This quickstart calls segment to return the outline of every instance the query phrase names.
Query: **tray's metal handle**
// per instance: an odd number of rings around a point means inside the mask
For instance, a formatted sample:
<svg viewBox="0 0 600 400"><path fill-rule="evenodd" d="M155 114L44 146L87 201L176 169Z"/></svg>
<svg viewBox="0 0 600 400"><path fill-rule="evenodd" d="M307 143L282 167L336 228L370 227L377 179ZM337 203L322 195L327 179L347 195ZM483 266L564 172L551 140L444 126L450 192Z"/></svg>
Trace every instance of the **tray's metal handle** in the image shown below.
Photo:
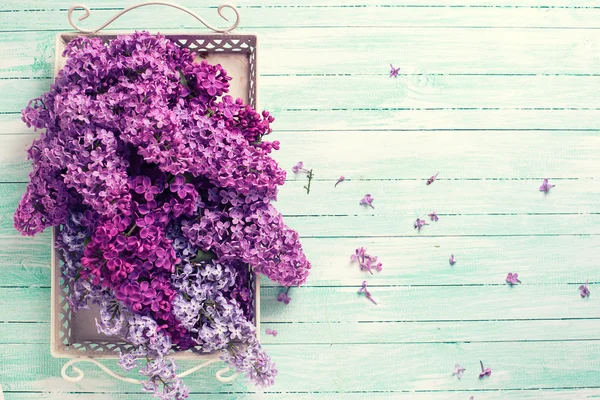
<svg viewBox="0 0 600 400"><path fill-rule="evenodd" d="M209 24L200 16L187 8L174 3L159 1L152 1L138 4L126 8L115 15L98 28L92 29L84 29L77 26L73 19L72 13L78 9L82 9L86 13L77 19L81 21L89 17L92 11L85 5L73 5L68 11L68 19L70 24L78 31L84 33L96 33L103 29L124 14L134 9L149 5L163 5L175 8L183 11L189 14L199 21L208 28L216 32L226 34L234 30L239 25L240 19L240 15L236 7L230 4L223 4L218 7L218 13L220 17L226 21L230 20L222 14L223 9L228 8L234 11L236 18L232 25L226 28L220 29Z"/></svg>
<svg viewBox="0 0 600 400"><path fill-rule="evenodd" d="M79 357L71 360L64 364L61 370L61 374L64 380L74 383L81 381L84 377L84 372L73 364L80 363L90 363L95 365L107 374L116 379L126 382L136 384L140 384L144 383L140 380L132 378L127 378L112 371L107 367L93 358L87 357ZM215 357L204 362L192 368L177 375L180 379L195 372L211 364L221 361L219 357ZM239 373L235 372L228 376L221 376L231 370L228 366L220 370L215 373L216 379L223 383L228 383L236 379ZM75 376L71 376L67 374L67 371L70 366L75 374Z"/></svg>

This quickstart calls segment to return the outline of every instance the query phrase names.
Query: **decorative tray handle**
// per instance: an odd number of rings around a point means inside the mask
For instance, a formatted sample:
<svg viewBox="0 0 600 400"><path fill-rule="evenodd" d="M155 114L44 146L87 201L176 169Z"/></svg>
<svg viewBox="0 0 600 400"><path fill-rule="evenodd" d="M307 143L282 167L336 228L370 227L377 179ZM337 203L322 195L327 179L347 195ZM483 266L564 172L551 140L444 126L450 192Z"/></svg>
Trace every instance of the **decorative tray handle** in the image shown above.
<svg viewBox="0 0 600 400"><path fill-rule="evenodd" d="M93 358L85 357L79 357L71 360L64 364L61 370L61 374L64 380L72 383L80 381L84 378L84 372L73 364L79 363L90 363L95 365L107 374L116 379L133 384L142 384L143 382L137 379L125 377L114 372ZM207 366L220 361L218 357L206 361L177 375L180 378L187 376ZM215 375L218 380L223 383L227 383L233 381L240 374L236 372L227 376L222 375L231 371L226 367L218 371L217 371ZM67 374L67 371L70 366L77 376L71 376Z"/></svg>
<svg viewBox="0 0 600 400"><path fill-rule="evenodd" d="M134 9L149 5L163 5L175 8L183 11L189 14L195 18L208 28L216 32L226 34L234 30L239 25L240 19L240 15L236 7L230 4L223 4L218 7L218 13L220 17L226 21L230 20L222 14L223 9L228 8L234 11L236 18L232 25L226 28L220 29L209 24L200 16L187 8L174 3L159 1L152 1L134 5L126 8L115 15L98 28L92 29L84 29L77 26L73 19L73 12L78 9L82 9L86 13L77 19L81 21L89 17L92 11L85 5L73 5L68 11L68 19L70 24L78 31L84 33L96 33L103 29L124 14Z"/></svg>

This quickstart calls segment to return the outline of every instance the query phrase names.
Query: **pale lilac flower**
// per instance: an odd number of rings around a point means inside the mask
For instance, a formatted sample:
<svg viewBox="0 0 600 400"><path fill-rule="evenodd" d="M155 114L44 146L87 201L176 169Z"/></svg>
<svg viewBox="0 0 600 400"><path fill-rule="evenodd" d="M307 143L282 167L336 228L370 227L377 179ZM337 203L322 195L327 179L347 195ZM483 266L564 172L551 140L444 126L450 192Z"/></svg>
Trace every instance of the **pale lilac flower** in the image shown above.
<svg viewBox="0 0 600 400"><path fill-rule="evenodd" d="M367 194L360 200L359 204L362 205L366 205L372 207L370 208L374 208L375 207L371 204L374 200L374 198L370 195L372 194Z"/></svg>
<svg viewBox="0 0 600 400"><path fill-rule="evenodd" d="M290 287L289 286L285 292L282 292L278 294L277 300L278 302L282 302L286 305L289 304L289 303L291 299L288 295L288 293L290 289Z"/></svg>
<svg viewBox="0 0 600 400"><path fill-rule="evenodd" d="M345 178L342 174L334 186L335 187L337 187L337 185L345 180Z"/></svg>
<svg viewBox="0 0 600 400"><path fill-rule="evenodd" d="M510 284L511 286L521 282L518 278L518 273L508 273L507 277L506 278L506 282Z"/></svg>
<svg viewBox="0 0 600 400"><path fill-rule="evenodd" d="M367 286L367 281L363 281L362 284L361 289L359 289L358 294L364 293L366 298L368 298L373 304L377 305L376 301L372 298L371 293L368 291Z"/></svg>
<svg viewBox="0 0 600 400"><path fill-rule="evenodd" d="M474 400L474 396L470 396L470 399L468 400Z"/></svg>
<svg viewBox="0 0 600 400"><path fill-rule="evenodd" d="M435 221L435 222L439 221L439 217L437 215L435 211L434 211L431 213L427 215L430 217L431 221Z"/></svg>
<svg viewBox="0 0 600 400"><path fill-rule="evenodd" d="M357 261L359 263L361 270L366 271L373 274L372 270L373 268L378 271L382 271L382 263L378 261L378 256L372 256L366 253L366 249L362 247L355 250L355 254L351 255L351 262Z"/></svg>
<svg viewBox="0 0 600 400"><path fill-rule="evenodd" d="M396 78L398 75L400 70L400 66L399 68L394 68L394 67L391 63L390 65L391 69L390 74L390 78L392 77Z"/></svg>
<svg viewBox="0 0 600 400"><path fill-rule="evenodd" d="M457 261L454 255L452 253L449 260L450 265L453 266Z"/></svg>
<svg viewBox="0 0 600 400"><path fill-rule="evenodd" d="M463 373L466 369L459 364L456 364L453 373L453 375L457 376L458 379L461 379L463 374Z"/></svg>
<svg viewBox="0 0 600 400"><path fill-rule="evenodd" d="M278 333L276 330L268 329L266 329L265 332L267 335L273 335L271 336L276 337Z"/></svg>
<svg viewBox="0 0 600 400"><path fill-rule="evenodd" d="M542 192L548 193L551 188L555 187L555 185L551 185L548 183L548 179L544 179L542 184L539 188L539 191L544 191Z"/></svg>
<svg viewBox="0 0 600 400"><path fill-rule="evenodd" d="M422 220L419 218L418 217L414 223L414 229L418 229L419 233L420 231L424 225L430 225L424 220Z"/></svg>
<svg viewBox="0 0 600 400"><path fill-rule="evenodd" d="M427 180L426 185L429 185L433 183L436 179L439 173L438 171L436 174L432 176Z"/></svg>
<svg viewBox="0 0 600 400"><path fill-rule="evenodd" d="M480 361L482 371L479 375L479 377L480 379L486 376L490 376L492 372L491 368L484 368L482 361Z"/></svg>
<svg viewBox="0 0 600 400"><path fill-rule="evenodd" d="M304 169L302 160L301 162L300 160L296 165L292 167L292 171L296 174L300 172L308 172L308 170Z"/></svg>
<svg viewBox="0 0 600 400"><path fill-rule="evenodd" d="M590 292L588 288L588 283L587 280L585 284L580 286L579 288L581 297L584 298L588 297L590 296Z"/></svg>

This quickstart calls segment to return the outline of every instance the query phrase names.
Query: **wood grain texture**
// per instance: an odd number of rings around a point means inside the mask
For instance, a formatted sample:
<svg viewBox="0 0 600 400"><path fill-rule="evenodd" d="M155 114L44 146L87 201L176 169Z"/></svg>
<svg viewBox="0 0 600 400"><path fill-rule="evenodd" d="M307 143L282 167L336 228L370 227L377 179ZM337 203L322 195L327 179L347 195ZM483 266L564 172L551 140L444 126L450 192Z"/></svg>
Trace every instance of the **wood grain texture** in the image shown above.
<svg viewBox="0 0 600 400"><path fill-rule="evenodd" d="M600 398L600 313L595 301L600 277L600 201L600 105L599 8L597 1L413 0L236 0L242 14L242 31L260 34L260 106L272 110L277 118L271 138L282 142L282 149L273 155L289 175L276 206L298 232L314 269L305 287L292 289L288 307L274 300L282 288L266 279L262 288L261 327L279 330L278 337L261 336L281 373L275 386L259 393L240 379L224 385L209 377L218 367L190 376L191 399L330 399L475 400L578 400ZM75 385L58 378L62 361L49 355L49 233L24 239L12 227L12 217L31 168L24 151L37 134L20 122L20 109L50 86L56 31L70 30L65 16L71 1L9 0L0 4L0 343L0 383L7 399L98 400L145 400L138 387L110 380L92 366L82 366L87 378ZM192 19L177 12L154 7L135 11L112 26L112 30L199 31ZM350 254L362 245L383 261L383 271L372 276L350 263ZM97 0L86 26L94 26L127 4L115 0ZM301 160L316 172L310 196L303 193L304 177L291 174L291 166ZM215 4L179 1L218 24ZM412 223L435 209L441 220L416 233ZM355 292L366 278L377 307ZM503 282L508 271L518 272L523 284L512 288ZM479 359L494 370L491 378L477 379ZM536 190L546 176L557 185L547 196ZM368 192L375 196L375 209L360 207L357 201ZM592 297L582 300L577 286L589 279ZM468 368L460 382L450 374L458 361ZM389 63L402 68L398 79L388 78ZM424 181L439 170L439 179L429 187ZM341 174L348 179L334 189L333 185ZM452 268L447 262L451 253L459 260Z"/></svg>
<svg viewBox="0 0 600 400"><path fill-rule="evenodd" d="M597 342L581 341L576 343L562 342L517 344L513 343L415 344L297 345L266 346L276 361L280 371L278 382L266 392L302 393L321 392L330 394L367 391L392 392L432 391L437 392L459 390L464 391L538 389L551 389L559 379L565 383L564 388L580 389L585 388L596 389L600 384L600 373L595 367L600 350ZM75 386L57 377L61 362L48 356L47 345L3 345L0 350L3 361L14 367L0 371L4 391L44 391L50 385L56 390L72 391ZM107 379L93 366L82 365L87 378L76 384L77 392L133 392L134 385ZM186 378L191 387L206 393L232 392L248 392L244 384L238 380L226 385L217 384L203 374L194 374ZM494 371L490 378L481 380L477 377L480 359ZM458 361L468 370L462 380L458 381L451 372ZM377 359L384 368L369 367ZM206 373L215 373L218 367L212 365ZM189 362L181 362L183 369L190 366ZM114 360L105 362L114 368ZM347 368L335 367L343 365Z"/></svg>
<svg viewBox="0 0 600 400"><path fill-rule="evenodd" d="M300 35L295 28L252 28L242 32L254 32L260 34L260 73L264 75L281 74L365 74L385 76L389 73L389 63L395 63L402 67L402 73L453 74L600 74L600 59L597 55L600 33L599 29L581 29L563 30L520 28L513 29L444 27L402 28L372 27L351 27L347 28L303 28ZM53 48L56 31L38 31L34 32L10 32L0 33L0 45L8 50L0 67L0 77L50 77L54 59ZM335 57L328 56L335 48ZM333 11L330 18L338 18Z"/></svg>
<svg viewBox="0 0 600 400"><path fill-rule="evenodd" d="M423 2L404 5L391 2L385 6L375 5L348 6L336 5L326 16L335 14L335 18L324 18L323 6L312 2L301 4L301 2L285 6L258 4L242 4L235 2L242 14L242 23L244 29L287 27L299 28L314 27L399 27L403 26L426 27L436 26L473 27L508 27L567 28L598 27L599 8L561 7L557 8L543 7L468 7L457 5L450 7L440 7L440 3L428 8ZM66 2L60 7L52 8L42 5L26 5L22 2L18 3L12 2L13 12L0 13L0 30L7 32L41 30L66 30L64 13L73 3ZM164 9L160 20L153 18L160 6L138 9L133 13L124 16L110 25L112 29L138 29L137 21L144 19L146 29L196 29L199 25L192 17L182 16L177 11ZM92 4L88 4L93 11L92 17L79 23L82 27L93 27L112 17L121 5L115 3L109 10L106 6L96 7ZM212 23L218 25L222 24L214 7L191 1L183 1L178 4L185 4L195 12L203 16ZM4 2L3 7L12 7ZM225 10L226 17L230 14ZM20 15L28 17L23 19Z"/></svg>

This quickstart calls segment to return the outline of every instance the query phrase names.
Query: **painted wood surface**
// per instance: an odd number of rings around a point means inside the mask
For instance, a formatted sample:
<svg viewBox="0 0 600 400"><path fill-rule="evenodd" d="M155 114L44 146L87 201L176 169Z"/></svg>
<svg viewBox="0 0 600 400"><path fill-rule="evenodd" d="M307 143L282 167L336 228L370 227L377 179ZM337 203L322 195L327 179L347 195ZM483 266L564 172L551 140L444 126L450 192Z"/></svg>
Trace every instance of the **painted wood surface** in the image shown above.
<svg viewBox="0 0 600 400"><path fill-rule="evenodd" d="M267 280L262 289L261 327L278 330L278 337L262 336L281 373L275 386L261 393L240 380L222 386L204 372L188 377L193 399L348 399L475 400L591 399L600 397L600 312L595 295L600 279L600 130L600 56L600 7L597 1L435 0L315 0L237 0L243 17L241 31L260 34L260 106L272 110L277 118L272 137L283 144L275 157L288 172L288 181L281 190L277 206L299 233L314 269L305 287L292 289L288 307L274 300L281 289ZM19 113L28 100L49 89L56 33L69 28L66 17L69 1L11 0L0 3L0 306L0 384L8 400L50 399L69 400L145 399L136 386L110 380L92 367L82 366L87 378L74 385L59 379L61 361L49 355L50 244L47 232L35 238L21 238L12 226L12 214L26 186L30 166L24 151L37 134L21 123ZM111 30L198 31L192 20L174 11L154 7L135 11L112 26ZM383 260L383 270L370 276L349 261L351 253L361 245ZM93 14L83 26L95 26L129 2L102 0L91 3ZM309 196L303 191L304 179L289 170L300 159L317 174ZM180 2L219 24L214 5L185 0ZM435 210L441 218L417 233L413 221ZM518 271L524 284L510 288L503 283L507 272ZM355 292L366 278L377 307ZM357 201L368 192L375 196L374 209L360 207ZM478 380L479 359L494 370L491 377ZM466 365L465 377L459 381L450 374L456 362ZM544 177L557 185L547 196L537 190ZM577 287L589 279L592 297L581 300ZM402 68L399 78L388 78L389 63ZM424 181L439 170L439 179L429 187ZM333 188L338 177L343 174L348 180ZM455 254L459 262L450 267L449 254Z"/></svg>

